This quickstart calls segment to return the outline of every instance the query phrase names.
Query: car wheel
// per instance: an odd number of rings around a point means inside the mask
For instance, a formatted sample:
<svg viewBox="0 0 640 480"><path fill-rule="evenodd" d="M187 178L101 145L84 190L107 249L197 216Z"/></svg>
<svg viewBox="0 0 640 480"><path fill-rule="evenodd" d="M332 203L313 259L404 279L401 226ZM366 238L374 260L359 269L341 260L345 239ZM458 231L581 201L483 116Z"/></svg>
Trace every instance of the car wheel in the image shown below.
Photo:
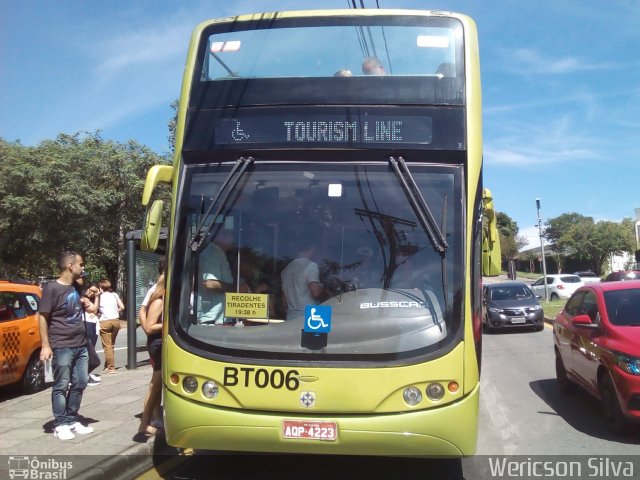
<svg viewBox="0 0 640 480"><path fill-rule="evenodd" d="M491 333L493 330L491 326L490 325L489 321L485 316L485 319L482 326L483 326L483 332L486 333Z"/></svg>
<svg viewBox="0 0 640 480"><path fill-rule="evenodd" d="M563 363L561 356L557 349L555 353L556 357L555 363L557 384L559 389L562 393L572 393L575 389L575 385L568 379L566 370Z"/></svg>
<svg viewBox="0 0 640 480"><path fill-rule="evenodd" d="M22 384L22 388L25 393L30 394L37 392L44 386L44 367L39 358L39 351L35 351L32 355L23 374Z"/></svg>
<svg viewBox="0 0 640 480"><path fill-rule="evenodd" d="M600 384L600 388L601 400L605 416L609 430L616 434L624 434L628 429L628 424L620 408L616 393L614 384L608 371L602 378Z"/></svg>
<svg viewBox="0 0 640 480"><path fill-rule="evenodd" d="M550 300L553 301L559 300L560 297L555 293L552 293L550 296Z"/></svg>

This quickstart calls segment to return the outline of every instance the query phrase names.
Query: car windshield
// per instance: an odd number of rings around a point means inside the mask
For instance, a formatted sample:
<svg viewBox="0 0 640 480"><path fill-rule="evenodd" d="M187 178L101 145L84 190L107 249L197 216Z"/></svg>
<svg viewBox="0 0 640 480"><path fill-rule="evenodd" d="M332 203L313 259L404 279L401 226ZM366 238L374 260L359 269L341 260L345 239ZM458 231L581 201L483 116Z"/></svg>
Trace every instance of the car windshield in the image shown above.
<svg viewBox="0 0 640 480"><path fill-rule="evenodd" d="M498 287L494 287L490 289L491 295L491 300L514 300L526 298L532 298L533 294L526 286L522 285L523 286L514 286Z"/></svg>
<svg viewBox="0 0 640 480"><path fill-rule="evenodd" d="M608 318L613 325L622 326L640 326L640 289L625 289L605 292L604 296Z"/></svg>

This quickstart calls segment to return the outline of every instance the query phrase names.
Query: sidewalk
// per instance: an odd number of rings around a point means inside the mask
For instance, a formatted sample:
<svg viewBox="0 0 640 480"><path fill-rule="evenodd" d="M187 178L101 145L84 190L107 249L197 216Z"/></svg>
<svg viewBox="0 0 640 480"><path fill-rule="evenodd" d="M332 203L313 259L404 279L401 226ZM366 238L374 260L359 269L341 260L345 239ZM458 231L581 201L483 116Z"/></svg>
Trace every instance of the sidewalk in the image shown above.
<svg viewBox="0 0 640 480"><path fill-rule="evenodd" d="M94 433L86 435L76 435L74 440L62 441L54 437L50 385L34 395L22 395L17 388L0 390L0 478L11 478L9 469L26 468L19 461L28 457L31 469L39 472L43 478L56 478L77 479L82 478L129 479L134 478L178 450L168 447L160 433L157 438L140 438L136 435L145 397L152 372L151 366L145 364L132 371L124 367L118 368L114 374L102 374L102 383L85 389L80 411L81 423L94 427ZM54 472L61 472L60 476L51 476ZM67 469L62 473L61 466Z"/></svg>

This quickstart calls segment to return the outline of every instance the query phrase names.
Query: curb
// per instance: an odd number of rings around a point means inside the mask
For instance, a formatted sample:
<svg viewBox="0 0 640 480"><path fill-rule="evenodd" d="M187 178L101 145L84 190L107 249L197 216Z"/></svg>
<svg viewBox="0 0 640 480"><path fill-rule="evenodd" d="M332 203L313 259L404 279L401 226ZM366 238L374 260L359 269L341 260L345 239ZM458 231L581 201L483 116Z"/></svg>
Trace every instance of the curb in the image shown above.
<svg viewBox="0 0 640 480"><path fill-rule="evenodd" d="M160 441L157 446L155 438L146 443L140 443L129 447L118 454L107 458L93 465L89 468L77 474L72 478L80 480L100 479L109 480L128 480L138 477L155 466L178 454L179 450L169 446L164 441Z"/></svg>
<svg viewBox="0 0 640 480"><path fill-rule="evenodd" d="M89 469L85 470L74 476L74 479L84 480L95 479L106 479L123 480L137 477L153 465L153 443L132 446L118 454L107 458L91 466Z"/></svg>

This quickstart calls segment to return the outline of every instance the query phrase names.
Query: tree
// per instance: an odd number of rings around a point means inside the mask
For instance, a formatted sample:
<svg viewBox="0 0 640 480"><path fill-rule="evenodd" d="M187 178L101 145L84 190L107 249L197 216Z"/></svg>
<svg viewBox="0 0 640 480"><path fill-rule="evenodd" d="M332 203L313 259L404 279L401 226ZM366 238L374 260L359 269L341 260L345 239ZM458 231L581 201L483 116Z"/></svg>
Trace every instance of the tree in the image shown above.
<svg viewBox="0 0 640 480"><path fill-rule="evenodd" d="M173 114L167 125L169 132L168 139L170 147L171 153L174 154L175 150L176 130L178 118L179 104L179 100L175 100L171 103L171 107L173 111Z"/></svg>
<svg viewBox="0 0 640 480"><path fill-rule="evenodd" d="M144 212L140 200L147 170L152 164L167 163L167 160L133 141L124 144L103 140L99 133L60 134L55 140L47 140L35 147L25 147L17 143L10 143L0 140L0 275L35 279L39 276L54 276L58 273L55 263L60 251L67 249L76 250L84 255L88 271L92 280L105 275L122 286L124 263L124 236L126 232L140 227Z"/></svg>
<svg viewBox="0 0 640 480"><path fill-rule="evenodd" d="M497 212L496 218L497 228L499 233L502 256L503 260L510 260L516 258L520 249L524 247L527 243L526 239L517 236L519 228L516 222L504 212Z"/></svg>
<svg viewBox="0 0 640 480"><path fill-rule="evenodd" d="M593 218L584 216L577 213L573 212L561 215L546 222L543 235L550 243L549 247L555 254L558 264L558 272L562 271L563 266L562 261L563 256L567 256L574 253L570 243L562 238L572 228L582 224L593 224Z"/></svg>
<svg viewBox="0 0 640 480"><path fill-rule="evenodd" d="M632 252L635 240L633 233L633 222L629 219L625 219L620 223L608 221L602 221L595 223L592 218L575 213L570 213L548 220L544 236L550 241L553 250L564 255L573 255L588 262L591 269L598 275L602 275L602 267L611 255Z"/></svg>

